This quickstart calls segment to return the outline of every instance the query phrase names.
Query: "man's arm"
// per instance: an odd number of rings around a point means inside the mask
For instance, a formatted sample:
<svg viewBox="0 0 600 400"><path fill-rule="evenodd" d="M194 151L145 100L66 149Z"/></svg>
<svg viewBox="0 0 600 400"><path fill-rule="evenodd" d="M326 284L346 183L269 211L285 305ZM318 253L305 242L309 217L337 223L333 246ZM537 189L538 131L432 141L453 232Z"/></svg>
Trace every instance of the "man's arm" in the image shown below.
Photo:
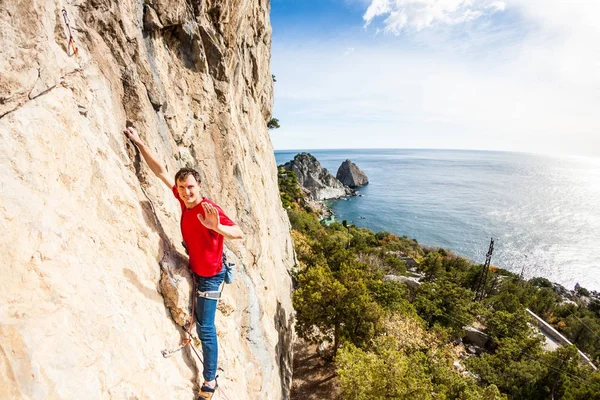
<svg viewBox="0 0 600 400"><path fill-rule="evenodd" d="M220 219L218 211L213 205L207 202L202 202L201 204L204 210L206 217L204 217L199 213L197 216L200 221L205 227L214 231L222 235L227 239L243 239L243 233L241 229L238 225L224 225L220 223Z"/></svg>
<svg viewBox="0 0 600 400"><path fill-rule="evenodd" d="M241 229L238 225L229 226L225 225L219 224L216 230L215 228L215 231L219 233L225 237L227 239L242 239L243 237L243 233Z"/></svg>
<svg viewBox="0 0 600 400"><path fill-rule="evenodd" d="M143 142L142 142L136 129L132 127L130 127L123 131L123 132L138 148L144 159L154 174L166 185L171 189L175 184L174 179L167 171L163 165Z"/></svg>

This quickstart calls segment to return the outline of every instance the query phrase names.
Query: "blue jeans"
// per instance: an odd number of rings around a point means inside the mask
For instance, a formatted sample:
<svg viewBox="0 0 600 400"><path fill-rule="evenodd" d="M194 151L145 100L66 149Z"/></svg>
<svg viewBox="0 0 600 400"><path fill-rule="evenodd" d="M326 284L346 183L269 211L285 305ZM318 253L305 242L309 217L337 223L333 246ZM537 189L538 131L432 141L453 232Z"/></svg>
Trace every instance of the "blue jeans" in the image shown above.
<svg viewBox="0 0 600 400"><path fill-rule="evenodd" d="M211 381L215 379L216 375L218 359L218 343L215 324L215 316L217 304L217 300L196 296L196 326L198 335L201 342L204 361L204 365L203 376L205 381ZM218 291L220 286L224 279L225 273L225 267L215 276L206 278L194 274L197 282L197 290L204 292L209 291Z"/></svg>

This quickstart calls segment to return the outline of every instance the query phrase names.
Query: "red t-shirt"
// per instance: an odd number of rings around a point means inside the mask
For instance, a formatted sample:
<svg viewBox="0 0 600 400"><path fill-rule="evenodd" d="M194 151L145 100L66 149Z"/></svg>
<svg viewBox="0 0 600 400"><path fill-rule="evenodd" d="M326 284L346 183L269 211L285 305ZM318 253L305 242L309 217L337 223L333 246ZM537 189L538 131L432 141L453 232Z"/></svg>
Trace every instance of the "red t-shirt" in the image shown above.
<svg viewBox="0 0 600 400"><path fill-rule="evenodd" d="M203 198L200 203L191 209L187 209L184 203L178 194L177 187L173 186L173 192L175 196L179 201L182 209L181 226L182 235L189 254L190 267L195 274L204 277L211 277L221 272L222 264L223 243L224 237L220 234L205 227L199 220L197 216L199 213L204 217L204 210L201 205L204 201L211 204L218 210L219 216L220 224L227 226L231 226L235 225L218 205L207 199Z"/></svg>

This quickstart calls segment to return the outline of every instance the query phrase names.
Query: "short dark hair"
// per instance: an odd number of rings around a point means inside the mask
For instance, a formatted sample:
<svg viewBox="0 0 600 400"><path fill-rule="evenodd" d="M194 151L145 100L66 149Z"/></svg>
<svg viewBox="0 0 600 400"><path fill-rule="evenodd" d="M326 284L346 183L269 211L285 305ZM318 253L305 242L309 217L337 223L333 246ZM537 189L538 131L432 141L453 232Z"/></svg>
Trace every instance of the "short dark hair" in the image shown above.
<svg viewBox="0 0 600 400"><path fill-rule="evenodd" d="M178 181L182 181L186 179L189 175L192 175L200 185L201 181L200 173L194 169L190 168L182 168L176 173L175 178L176 185Z"/></svg>

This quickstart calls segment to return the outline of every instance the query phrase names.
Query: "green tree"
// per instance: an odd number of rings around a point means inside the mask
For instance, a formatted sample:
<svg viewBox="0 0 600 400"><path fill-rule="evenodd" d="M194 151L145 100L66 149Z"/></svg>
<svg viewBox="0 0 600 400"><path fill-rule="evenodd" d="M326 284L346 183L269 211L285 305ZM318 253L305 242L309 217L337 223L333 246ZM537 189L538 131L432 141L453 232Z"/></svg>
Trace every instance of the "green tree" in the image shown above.
<svg viewBox="0 0 600 400"><path fill-rule="evenodd" d="M382 250L380 253L380 257L383 262L383 269L385 273L398 274L402 275L406 273L407 269L407 265L406 261L402 260L396 255L392 253L392 254Z"/></svg>
<svg viewBox="0 0 600 400"><path fill-rule="evenodd" d="M287 210L287 211L290 222L293 228L294 229L306 235L311 239L320 240L326 233L324 228L314 216L304 211L300 210L292 209Z"/></svg>
<svg viewBox="0 0 600 400"><path fill-rule="evenodd" d="M375 236L383 250L387 252L400 252L415 259L420 259L424 254L423 249L419 245L417 241L404 236L401 238L388 232L378 232Z"/></svg>
<svg viewBox="0 0 600 400"><path fill-rule="evenodd" d="M597 319L587 313L594 315L590 312L586 310L569 315L565 320L565 327L561 329L571 341L583 351L591 355L594 359L599 356L600 344L600 324Z"/></svg>
<svg viewBox="0 0 600 400"><path fill-rule="evenodd" d="M463 326L471 323L475 320L474 313L473 292L447 280L442 280L437 282L427 282L422 284L418 289L415 296L414 305L419 315L429 323L429 326L439 323L450 328L454 336L461 336Z"/></svg>
<svg viewBox="0 0 600 400"><path fill-rule="evenodd" d="M579 355L576 346L563 346L551 353L546 353L541 356L542 363L548 367L546 376L540 379L540 386L543 386L545 390L549 392L549 397L552 398L562 399L567 391L571 380L574 378L578 380L577 374L579 369Z"/></svg>
<svg viewBox="0 0 600 400"><path fill-rule="evenodd" d="M367 286L369 276L369 272L356 265L342 265L337 275L338 279L347 290L344 297L339 299L340 304L339 311L340 319L338 329L340 339L354 344L360 347L367 347L372 339L382 330L383 314L382 309L374 299ZM338 348L334 347L334 353Z"/></svg>
<svg viewBox="0 0 600 400"><path fill-rule="evenodd" d="M293 303L296 314L296 331L300 337L311 342L319 344L326 340L333 341L333 337L336 333L336 327L341 323L340 312L340 299L344 298L348 291L334 276L328 267L318 266L313 266L298 276L298 288L293 294Z"/></svg>
<svg viewBox="0 0 600 400"><path fill-rule="evenodd" d="M556 305L560 300L560 296L551 288L546 287L542 287L535 292L529 306L533 312L544 318L548 316Z"/></svg>
<svg viewBox="0 0 600 400"><path fill-rule="evenodd" d="M281 127L277 118L272 118L268 121L267 126L267 128L270 129L277 129Z"/></svg>
<svg viewBox="0 0 600 400"><path fill-rule="evenodd" d="M418 348L404 346L404 343L391 336L382 336L375 341L371 352L351 346L347 346L340 350L336 363L340 385L344 399L357 400L419 399L500 400L506 399L494 385L483 388L479 387L472 378L465 378L455 371L452 362L452 358L441 354L435 343L430 342Z"/></svg>
<svg viewBox="0 0 600 400"><path fill-rule="evenodd" d="M552 283L547 279L542 277L536 277L529 280L530 284L539 288L547 288L552 289L553 287Z"/></svg>
<svg viewBox="0 0 600 400"><path fill-rule="evenodd" d="M439 277L441 277L445 271L443 263L443 258L442 254L435 252L426 255L420 265L420 270L424 273L426 281L432 281Z"/></svg>
<svg viewBox="0 0 600 400"><path fill-rule="evenodd" d="M369 288L375 301L385 310L396 311L400 311L404 314L416 314L413 306L408 300L409 294L405 284L397 281L382 281L378 279L374 279L369 283Z"/></svg>
<svg viewBox="0 0 600 400"><path fill-rule="evenodd" d="M299 204L303 202L303 194L298 182L297 177L294 171L286 170L280 166L278 169L278 183L283 207L287 209L288 208L292 207L295 202Z"/></svg>
<svg viewBox="0 0 600 400"><path fill-rule="evenodd" d="M600 370L593 371L588 367L583 367L579 362L571 372L575 375L565 375L561 390L563 391L562 400L600 400Z"/></svg>
<svg viewBox="0 0 600 400"><path fill-rule="evenodd" d="M334 357L341 343L349 342L361 347L366 347L370 341L382 328L383 313L381 307L375 302L367 288L365 277L365 272L358 268L346 265L342 265L339 271L334 274L328 267L318 266L311 267L298 276L298 288L292 296L297 322L296 329L299 336L314 343L321 343L326 340L333 342Z"/></svg>
<svg viewBox="0 0 600 400"><path fill-rule="evenodd" d="M504 338L510 338L523 339L532 335L533 333L528 323L530 319L529 315L521 307L517 312L513 313L501 310L493 313L486 319L487 333L494 339L498 341Z"/></svg>
<svg viewBox="0 0 600 400"><path fill-rule="evenodd" d="M379 244L374 233L370 230L366 228L358 228L353 225L350 229L350 233L352 237L350 242L350 246L357 252L369 250L378 246Z"/></svg>
<svg viewBox="0 0 600 400"><path fill-rule="evenodd" d="M497 294L488 298L488 303L492 305L495 310L503 310L512 313L516 312L524 307L528 307L538 289L513 277L512 279L505 279L500 286Z"/></svg>
<svg viewBox="0 0 600 400"><path fill-rule="evenodd" d="M328 228L326 233L318 243L319 248L318 251L322 252L326 257L328 266L334 271L338 271L341 267L342 264L351 262L355 257L353 253L348 248L348 244L350 237L346 230L332 230Z"/></svg>
<svg viewBox="0 0 600 400"><path fill-rule="evenodd" d="M479 357L467 359L467 365L469 369L480 377L482 383L486 385L494 384L504 393L510 394L511 398L527 400L546 399L547 395L540 383L547 373L547 367L539 360L542 354L541 341L538 337L525 336L517 338L511 337L504 337L497 340L496 348L494 353L486 353Z"/></svg>
<svg viewBox="0 0 600 400"><path fill-rule="evenodd" d="M339 379L344 399L351 400L425 399L432 399L433 386L426 368L425 358L422 353L416 353L412 356L408 356L401 351L394 349L394 346L380 346L377 353L364 351L353 346L346 346L340 353L336 361L338 368Z"/></svg>

